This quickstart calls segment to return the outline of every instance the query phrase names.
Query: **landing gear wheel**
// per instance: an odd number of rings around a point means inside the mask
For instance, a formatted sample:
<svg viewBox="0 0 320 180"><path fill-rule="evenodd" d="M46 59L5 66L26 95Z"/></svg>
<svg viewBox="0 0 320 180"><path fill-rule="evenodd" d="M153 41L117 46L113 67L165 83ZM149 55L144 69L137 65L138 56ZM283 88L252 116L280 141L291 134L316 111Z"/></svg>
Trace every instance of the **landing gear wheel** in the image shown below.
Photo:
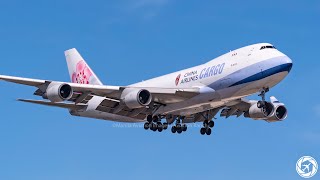
<svg viewBox="0 0 320 180"><path fill-rule="evenodd" d="M159 117L157 116L153 116L152 120L154 121L152 122L158 122L159 121Z"/></svg>
<svg viewBox="0 0 320 180"><path fill-rule="evenodd" d="M171 133L176 133L177 129L176 130L176 126L172 126L171 131L173 132Z"/></svg>
<svg viewBox="0 0 320 180"><path fill-rule="evenodd" d="M157 128L157 124L153 123L152 124L152 129L153 131L157 131L158 127Z"/></svg>
<svg viewBox="0 0 320 180"><path fill-rule="evenodd" d="M211 128L207 128L206 130L206 134L209 135L211 134Z"/></svg>
<svg viewBox="0 0 320 180"><path fill-rule="evenodd" d="M153 130L153 123L149 123L149 126L150 130Z"/></svg>
<svg viewBox="0 0 320 180"><path fill-rule="evenodd" d="M147 121L150 123L151 123L153 118L152 119L152 115L148 115L147 117Z"/></svg>
<svg viewBox="0 0 320 180"><path fill-rule="evenodd" d="M161 122L158 122L157 124L157 128L160 133L163 129L163 126Z"/></svg>
<svg viewBox="0 0 320 180"><path fill-rule="evenodd" d="M182 131L186 131L187 130L187 126L188 125L184 124L182 126Z"/></svg>
<svg viewBox="0 0 320 180"><path fill-rule="evenodd" d="M210 121L208 124L208 125L210 128L214 127L214 121Z"/></svg>
<svg viewBox="0 0 320 180"><path fill-rule="evenodd" d="M201 135L204 135L206 133L206 129L205 128L201 128L200 131Z"/></svg>
<svg viewBox="0 0 320 180"><path fill-rule="evenodd" d="M165 131L168 127L168 123L163 123L163 128Z"/></svg>
<svg viewBox="0 0 320 180"><path fill-rule="evenodd" d="M149 129L150 125L149 121L148 123L147 121L144 125L144 129L147 130Z"/></svg>
<svg viewBox="0 0 320 180"><path fill-rule="evenodd" d="M182 133L182 128L181 127L177 129L177 133L180 134Z"/></svg>
<svg viewBox="0 0 320 180"><path fill-rule="evenodd" d="M209 121L208 120L204 120L203 122L203 126L206 127L208 125Z"/></svg>

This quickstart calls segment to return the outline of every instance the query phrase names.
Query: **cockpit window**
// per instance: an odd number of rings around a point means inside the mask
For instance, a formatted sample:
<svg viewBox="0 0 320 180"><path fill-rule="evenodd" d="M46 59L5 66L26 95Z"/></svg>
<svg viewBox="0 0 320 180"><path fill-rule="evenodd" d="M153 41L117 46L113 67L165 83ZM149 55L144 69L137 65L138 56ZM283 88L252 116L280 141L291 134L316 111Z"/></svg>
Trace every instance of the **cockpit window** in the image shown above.
<svg viewBox="0 0 320 180"><path fill-rule="evenodd" d="M262 46L260 49L261 50L270 48L268 49L277 49L273 46Z"/></svg>

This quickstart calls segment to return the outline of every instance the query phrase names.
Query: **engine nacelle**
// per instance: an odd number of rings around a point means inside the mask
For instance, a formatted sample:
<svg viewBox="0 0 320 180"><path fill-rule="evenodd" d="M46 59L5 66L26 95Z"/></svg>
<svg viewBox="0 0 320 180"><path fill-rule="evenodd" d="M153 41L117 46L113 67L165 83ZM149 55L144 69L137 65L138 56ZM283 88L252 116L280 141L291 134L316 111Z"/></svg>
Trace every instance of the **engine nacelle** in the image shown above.
<svg viewBox="0 0 320 180"><path fill-rule="evenodd" d="M66 84L56 83L53 82L49 84L46 90L45 97L49 99L52 102L59 102L70 99L71 98L73 94L73 90L71 86L68 84Z"/></svg>
<svg viewBox="0 0 320 180"><path fill-rule="evenodd" d="M151 103L152 98L151 94L148 90L142 89L125 89L122 93L121 98L128 108L133 109L139 108L147 106Z"/></svg>
<svg viewBox="0 0 320 180"><path fill-rule="evenodd" d="M246 117L254 119L266 119L272 115L275 109L273 104L269 102L264 102L266 103L264 108L258 108L257 102L253 104L252 104L248 111L244 113L244 117Z"/></svg>
<svg viewBox="0 0 320 180"><path fill-rule="evenodd" d="M279 103L274 103L274 105L275 109L273 113L273 114L266 120L274 122L276 121L280 121L284 120L287 116L288 111L287 110L285 106L283 105L285 104Z"/></svg>

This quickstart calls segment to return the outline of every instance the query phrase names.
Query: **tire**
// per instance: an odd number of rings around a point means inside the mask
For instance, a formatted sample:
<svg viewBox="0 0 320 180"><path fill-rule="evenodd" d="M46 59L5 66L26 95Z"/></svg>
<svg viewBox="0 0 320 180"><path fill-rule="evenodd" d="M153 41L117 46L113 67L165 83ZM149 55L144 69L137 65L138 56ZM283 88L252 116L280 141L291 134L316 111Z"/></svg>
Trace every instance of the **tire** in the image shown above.
<svg viewBox="0 0 320 180"><path fill-rule="evenodd" d="M152 124L152 129L153 131L157 131L157 124L153 123Z"/></svg>
<svg viewBox="0 0 320 180"><path fill-rule="evenodd" d="M206 133L206 129L205 128L201 128L200 131L201 135L204 135Z"/></svg>
<svg viewBox="0 0 320 180"><path fill-rule="evenodd" d="M157 125L157 129L160 133L163 129L163 125L160 123L158 123Z"/></svg>
<svg viewBox="0 0 320 180"><path fill-rule="evenodd" d="M204 120L203 122L203 126L206 127L208 124L208 120Z"/></svg>
<svg viewBox="0 0 320 180"><path fill-rule="evenodd" d="M159 120L158 116L153 116L152 120L154 121L152 122L158 122Z"/></svg>
<svg viewBox="0 0 320 180"><path fill-rule="evenodd" d="M180 134L182 133L182 129L181 126L178 130L177 128L177 133Z"/></svg>
<svg viewBox="0 0 320 180"><path fill-rule="evenodd" d="M214 127L215 124L214 121L210 121L208 124L210 128Z"/></svg>
<svg viewBox="0 0 320 180"><path fill-rule="evenodd" d="M149 121L148 123L147 121L144 125L144 129L147 130L149 129L150 125Z"/></svg>
<svg viewBox="0 0 320 180"><path fill-rule="evenodd" d="M182 131L186 131L187 129L187 125L183 124L182 127Z"/></svg>
<svg viewBox="0 0 320 180"><path fill-rule="evenodd" d="M163 128L165 131L168 127L168 123L163 123Z"/></svg>
<svg viewBox="0 0 320 180"><path fill-rule="evenodd" d="M147 120L150 124L152 121L152 115L148 115L147 118Z"/></svg>
<svg viewBox="0 0 320 180"><path fill-rule="evenodd" d="M206 130L206 134L208 135L211 135L212 130L209 128Z"/></svg>
<svg viewBox="0 0 320 180"><path fill-rule="evenodd" d="M171 131L172 133L176 133L176 126L172 126Z"/></svg>

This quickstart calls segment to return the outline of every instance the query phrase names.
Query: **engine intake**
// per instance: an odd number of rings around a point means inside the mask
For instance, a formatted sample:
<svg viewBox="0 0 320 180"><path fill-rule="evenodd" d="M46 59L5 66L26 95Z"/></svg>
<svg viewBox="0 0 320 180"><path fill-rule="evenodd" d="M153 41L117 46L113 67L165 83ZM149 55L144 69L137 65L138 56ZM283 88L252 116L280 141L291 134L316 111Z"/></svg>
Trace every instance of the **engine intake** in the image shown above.
<svg viewBox="0 0 320 180"><path fill-rule="evenodd" d="M285 106L283 105L277 105L274 112L270 118L267 119L270 121L280 121L284 120L287 116L287 110Z"/></svg>
<svg viewBox="0 0 320 180"><path fill-rule="evenodd" d="M258 108L257 103L252 104L248 111L244 113L244 116L247 117L255 119L265 119L269 117L274 112L274 108L275 109L273 104L269 102L264 102L266 103L264 108Z"/></svg>
<svg viewBox="0 0 320 180"><path fill-rule="evenodd" d="M121 98L124 102L128 108L133 109L139 108L147 106L151 103L152 98L151 94L148 90L142 89L125 89L122 94L122 96Z"/></svg>
<svg viewBox="0 0 320 180"><path fill-rule="evenodd" d="M71 98L73 94L73 90L71 86L68 84L52 83L51 82L47 88L45 95L51 102L59 102L70 99Z"/></svg>

